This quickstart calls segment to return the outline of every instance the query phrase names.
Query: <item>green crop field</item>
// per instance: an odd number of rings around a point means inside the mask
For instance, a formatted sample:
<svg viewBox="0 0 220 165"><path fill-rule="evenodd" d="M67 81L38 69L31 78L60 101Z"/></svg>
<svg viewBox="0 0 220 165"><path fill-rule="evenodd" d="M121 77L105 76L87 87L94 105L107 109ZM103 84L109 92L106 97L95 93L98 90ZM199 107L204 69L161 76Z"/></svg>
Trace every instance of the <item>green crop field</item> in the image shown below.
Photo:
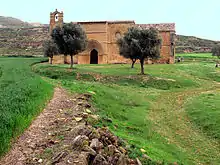
<svg viewBox="0 0 220 165"><path fill-rule="evenodd" d="M215 60L219 59L215 56L211 56L213 55L210 53L180 53L175 55L177 56L175 57L183 57L184 59L199 60Z"/></svg>
<svg viewBox="0 0 220 165"><path fill-rule="evenodd" d="M38 58L0 58L0 157L8 150L11 140L19 135L27 128L34 117L39 114L46 102L51 98L53 91L52 85L44 81L37 75L31 71L31 65L42 60Z"/></svg>
<svg viewBox="0 0 220 165"><path fill-rule="evenodd" d="M75 65L75 69L69 69L69 65L59 65L39 64L34 66L33 70L37 73L45 77L54 84L58 83L69 90L74 93L95 92L92 99L92 103L96 108L98 114L102 117L102 121L96 125L103 125L107 126L117 135L127 141L131 151L131 156L141 156L140 148L146 150L146 154L150 156L155 162L176 162L184 164L220 164L220 122L219 118L220 74L220 69L215 69L215 63L211 62L189 62L171 65L145 65L146 76L137 75L141 69L137 63L134 69L130 69L130 65ZM147 165L147 162L142 163Z"/></svg>
<svg viewBox="0 0 220 165"><path fill-rule="evenodd" d="M216 58L214 55L213 57L211 53L180 53L175 55L178 57L191 58Z"/></svg>

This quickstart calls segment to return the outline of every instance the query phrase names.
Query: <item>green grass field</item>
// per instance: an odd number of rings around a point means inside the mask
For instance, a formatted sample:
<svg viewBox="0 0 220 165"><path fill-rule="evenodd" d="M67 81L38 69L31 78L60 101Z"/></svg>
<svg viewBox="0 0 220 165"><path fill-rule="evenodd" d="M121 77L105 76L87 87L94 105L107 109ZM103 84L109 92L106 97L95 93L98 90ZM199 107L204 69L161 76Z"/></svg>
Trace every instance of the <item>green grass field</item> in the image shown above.
<svg viewBox="0 0 220 165"><path fill-rule="evenodd" d="M147 75L142 76L137 74L140 72L139 64L135 65L135 69L130 69L130 65L75 65L75 69L69 69L69 65L52 65L42 64L33 66L34 71L49 78L52 83L60 83L66 88L75 93L82 93L92 91L96 93L93 96L92 102L98 111L97 112L102 118L102 122L97 125L106 125L117 135L126 140L130 147L131 151L131 156L137 156L141 157L140 149L145 149L147 154L154 160L167 163L172 162L178 162L184 164L220 164L220 154L219 127L220 123L218 110L220 90L220 70L215 68L215 64L210 62L190 62L171 65L145 65L145 72ZM107 118L111 118L112 122L108 122ZM149 164L145 162L142 164Z"/></svg>
<svg viewBox="0 0 220 165"><path fill-rule="evenodd" d="M11 140L19 135L27 128L34 117L39 114L46 102L51 98L53 91L52 85L44 81L37 75L31 71L31 65L42 60L43 59L31 58L0 58L0 157L8 150Z"/></svg>
<svg viewBox="0 0 220 165"><path fill-rule="evenodd" d="M218 90L212 90L214 91L209 91L202 93L198 96L191 100L187 103L186 110L188 113L192 121L194 121L198 128L200 129L212 138L214 138L219 141L220 141L220 108L219 110L220 104L220 91Z"/></svg>
<svg viewBox="0 0 220 165"><path fill-rule="evenodd" d="M175 55L178 57L193 58L217 58L211 55L213 54L210 53L180 53Z"/></svg>
<svg viewBox="0 0 220 165"><path fill-rule="evenodd" d="M191 61L189 62L194 61L198 62L207 61L219 61L219 60L216 56L212 56L212 54L210 53L178 53L180 54L176 54L176 58L181 57L183 57L185 62L187 61Z"/></svg>

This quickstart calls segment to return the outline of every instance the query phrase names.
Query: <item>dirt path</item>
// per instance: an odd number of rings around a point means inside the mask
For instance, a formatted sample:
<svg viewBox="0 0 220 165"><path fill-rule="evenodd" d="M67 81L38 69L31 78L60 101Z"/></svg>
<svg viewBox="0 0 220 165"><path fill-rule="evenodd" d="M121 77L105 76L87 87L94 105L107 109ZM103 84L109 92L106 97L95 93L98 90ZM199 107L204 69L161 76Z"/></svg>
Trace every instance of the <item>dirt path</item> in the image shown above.
<svg viewBox="0 0 220 165"><path fill-rule="evenodd" d="M35 119L29 128L25 131L23 135L19 137L15 144L13 146L11 150L0 162L1 165L12 165L35 164L50 164L50 162L46 162L56 153L56 149L63 147L69 147L64 145L68 143L66 142L73 139L65 138L65 132L67 131L71 132L70 130L77 126L76 120L72 120L74 116L71 114L76 114L83 110L77 107L77 103L73 102L76 101L76 96L71 96L63 89L59 88L55 88L53 99L49 103L42 113ZM73 133L71 138L74 138L74 131Z"/></svg>
<svg viewBox="0 0 220 165"><path fill-rule="evenodd" d="M90 125L90 122L97 122L99 119L98 115L93 114L95 111L90 104L89 101L93 94L79 94L73 95L61 88L55 88L54 95L52 99L40 115L35 119L31 125L17 140L8 154L0 161L0 165L36 165L40 164L45 165L86 165L90 164L97 165L106 165L110 164L115 165L136 165L138 161L136 160L128 159L127 152L119 143L119 139L106 128L95 128Z"/></svg>

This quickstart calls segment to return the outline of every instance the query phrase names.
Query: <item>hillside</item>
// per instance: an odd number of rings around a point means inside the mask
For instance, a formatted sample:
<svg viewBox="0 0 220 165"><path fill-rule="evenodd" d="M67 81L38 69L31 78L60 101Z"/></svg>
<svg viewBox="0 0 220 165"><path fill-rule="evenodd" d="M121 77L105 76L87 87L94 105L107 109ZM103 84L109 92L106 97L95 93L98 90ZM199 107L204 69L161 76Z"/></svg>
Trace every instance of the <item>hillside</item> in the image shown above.
<svg viewBox="0 0 220 165"><path fill-rule="evenodd" d="M10 17L6 17L0 16L0 55L4 54L5 55L30 55L43 54L42 46L42 42L48 37L49 27L49 25L45 25L40 23L30 23L24 22L16 18ZM192 53L190 52L199 53L210 52L212 47L217 43L220 43L220 42L189 36L177 35L176 42L176 53Z"/></svg>
<svg viewBox="0 0 220 165"><path fill-rule="evenodd" d="M47 39L48 35L49 29L48 27L32 27L30 28L0 28L0 55L42 55L43 51L42 46L43 41Z"/></svg>
<svg viewBox="0 0 220 165"><path fill-rule="evenodd" d="M0 27L3 28L11 28L26 27L32 27L32 25L26 22L24 22L21 20L16 18L10 17L8 17L0 16Z"/></svg>
<svg viewBox="0 0 220 165"><path fill-rule="evenodd" d="M192 52L196 53L209 52L211 51L211 49L215 44L220 43L219 41L214 41L206 39L203 39L192 36L177 35L176 44L176 52L179 53L188 53Z"/></svg>
<svg viewBox="0 0 220 165"><path fill-rule="evenodd" d="M43 25L39 23L31 23L23 22L23 21L16 18L10 17L6 17L0 16L0 55L31 55L42 54L42 42L47 38L48 30L48 26Z"/></svg>

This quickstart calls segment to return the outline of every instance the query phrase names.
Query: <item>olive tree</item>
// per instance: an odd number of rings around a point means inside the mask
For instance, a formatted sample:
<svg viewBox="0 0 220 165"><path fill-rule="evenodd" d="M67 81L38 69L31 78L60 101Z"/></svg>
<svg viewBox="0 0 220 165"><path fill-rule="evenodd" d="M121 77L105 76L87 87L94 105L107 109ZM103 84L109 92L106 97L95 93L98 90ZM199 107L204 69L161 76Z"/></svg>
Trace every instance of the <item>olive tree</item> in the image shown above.
<svg viewBox="0 0 220 165"><path fill-rule="evenodd" d="M50 64L52 64L53 60L53 56L58 54L58 49L57 45L53 40L49 39L49 40L44 41L43 46L44 51L44 55L45 57L49 57L50 59Z"/></svg>
<svg viewBox="0 0 220 165"><path fill-rule="evenodd" d="M160 57L160 50L161 40L159 36L159 34L157 30L152 28L148 29L144 29L139 27L132 27L128 29L128 30L124 35L124 36L117 41L119 48L120 55L126 58L130 58L132 61L132 67L133 67L136 60L140 60L141 68L141 74L144 74L144 61L147 59L156 59Z"/></svg>
<svg viewBox="0 0 220 165"><path fill-rule="evenodd" d="M220 44L216 44L218 45L213 46L212 51L212 56L216 56L219 60L220 58ZM219 62L217 60L216 65L217 68L219 66Z"/></svg>
<svg viewBox="0 0 220 165"><path fill-rule="evenodd" d="M71 59L71 69L73 66L73 56L85 50L87 45L87 39L86 34L81 25L77 24L70 23L66 23L61 27L57 27L53 29L51 36L54 41L58 46L59 52L65 56L70 55Z"/></svg>
<svg viewBox="0 0 220 165"><path fill-rule="evenodd" d="M137 43L132 41L131 41L129 45L128 41L127 43L125 38L124 38L122 38L118 40L119 51L120 55L124 56L123 57L131 59L132 63L131 68L134 68L134 65L137 60L138 58L139 60L139 56L141 52L139 52L139 50L137 46L135 44Z"/></svg>

